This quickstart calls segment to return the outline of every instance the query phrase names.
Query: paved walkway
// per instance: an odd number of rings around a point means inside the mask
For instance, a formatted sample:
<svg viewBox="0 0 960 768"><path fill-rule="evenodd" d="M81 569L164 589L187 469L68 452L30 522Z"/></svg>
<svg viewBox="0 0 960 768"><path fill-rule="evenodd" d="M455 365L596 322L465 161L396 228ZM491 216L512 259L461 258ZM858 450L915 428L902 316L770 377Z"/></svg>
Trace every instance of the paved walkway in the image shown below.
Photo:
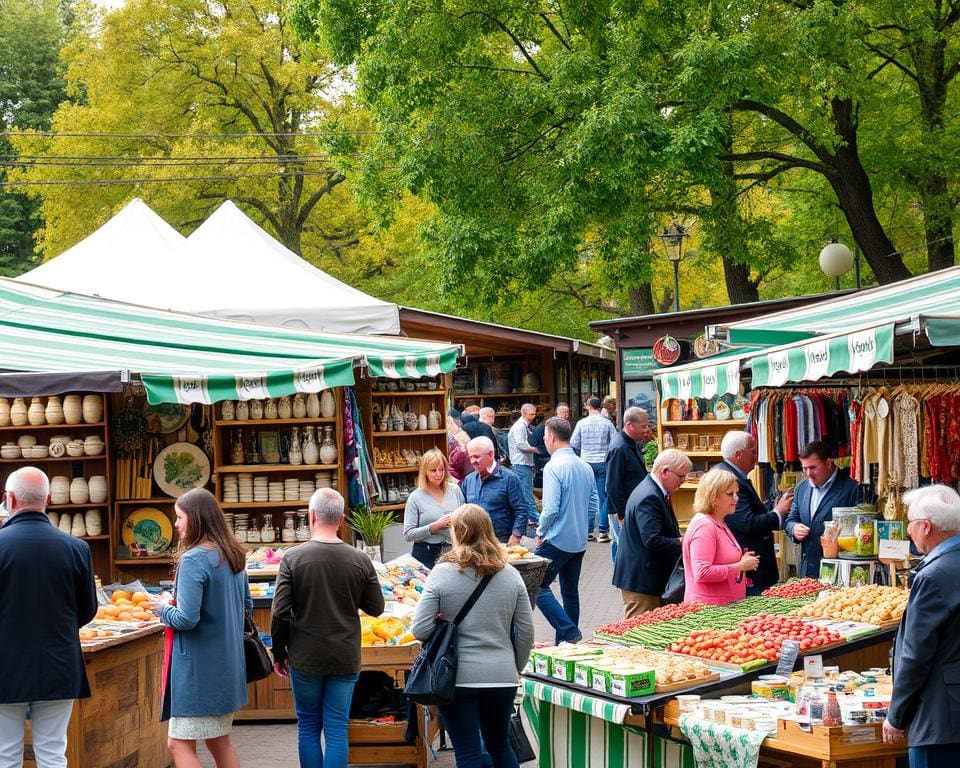
<svg viewBox="0 0 960 768"><path fill-rule="evenodd" d="M580 590L581 602L581 626L585 638L591 637L593 628L619 619L623 616L619 593L611 585L610 544L591 543L584 559ZM241 768L294 768L298 765L296 746L296 724L257 723L246 725L239 725L234 728L232 740L239 754ZM539 611L535 611L536 639L538 643L553 644L554 637L552 629ZM455 766L452 751L442 751L431 764L431 768L451 768ZM205 749L201 748L203 766L213 768L214 763Z"/></svg>

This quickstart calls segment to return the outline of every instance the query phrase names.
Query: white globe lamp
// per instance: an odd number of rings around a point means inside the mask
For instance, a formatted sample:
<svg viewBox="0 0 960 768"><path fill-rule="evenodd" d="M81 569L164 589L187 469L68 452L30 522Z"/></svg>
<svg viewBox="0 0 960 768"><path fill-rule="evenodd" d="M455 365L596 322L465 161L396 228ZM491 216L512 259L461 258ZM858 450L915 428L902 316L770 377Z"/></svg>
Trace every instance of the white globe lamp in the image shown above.
<svg viewBox="0 0 960 768"><path fill-rule="evenodd" d="M824 246L819 255L819 264L822 271L827 275L838 279L849 271L854 265L854 255L849 247L839 242L831 242Z"/></svg>

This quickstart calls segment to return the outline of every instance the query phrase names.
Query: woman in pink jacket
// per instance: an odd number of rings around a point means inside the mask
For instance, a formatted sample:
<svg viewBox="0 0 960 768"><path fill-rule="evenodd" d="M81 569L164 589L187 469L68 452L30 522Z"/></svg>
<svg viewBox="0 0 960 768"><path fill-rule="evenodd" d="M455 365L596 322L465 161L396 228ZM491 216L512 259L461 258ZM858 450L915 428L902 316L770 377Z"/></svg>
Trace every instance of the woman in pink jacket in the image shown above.
<svg viewBox="0 0 960 768"><path fill-rule="evenodd" d="M685 577L685 602L696 601L718 605L723 605L745 598L746 588L744 574L757 568L759 558L753 553L742 549L731 531L724 522L724 518L734 512L738 501L737 478L731 472L715 469L708 472L699 482L693 505L695 514L682 539L682 553Z"/></svg>

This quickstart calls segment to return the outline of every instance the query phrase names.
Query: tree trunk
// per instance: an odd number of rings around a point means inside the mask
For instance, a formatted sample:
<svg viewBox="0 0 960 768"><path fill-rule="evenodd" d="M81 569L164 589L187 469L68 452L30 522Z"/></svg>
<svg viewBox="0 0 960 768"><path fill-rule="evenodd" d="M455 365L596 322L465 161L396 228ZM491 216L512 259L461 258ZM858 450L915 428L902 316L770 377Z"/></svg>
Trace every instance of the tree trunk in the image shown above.
<svg viewBox="0 0 960 768"><path fill-rule="evenodd" d="M731 304L741 304L759 301L758 285L750 276L750 269L748 265L736 262L726 256L722 256L722 261L728 298Z"/></svg>
<svg viewBox="0 0 960 768"><path fill-rule="evenodd" d="M934 271L954 266L955 260L955 253L952 235L952 222L947 178L929 169L919 181L918 186L922 208L925 239L927 246L928 271Z"/></svg>
<svg viewBox="0 0 960 768"><path fill-rule="evenodd" d="M657 309L653 299L652 290L652 286L648 281L635 287L629 287L628 292L630 307L630 314L634 316L643 316L657 313Z"/></svg>
<svg viewBox="0 0 960 768"><path fill-rule="evenodd" d="M888 237L877 216L872 195L872 186L858 154L856 116L852 102L848 99L834 98L831 105L834 124L839 139L831 169L827 177L858 245L880 284L887 284L908 278L911 274L904 263L902 257Z"/></svg>

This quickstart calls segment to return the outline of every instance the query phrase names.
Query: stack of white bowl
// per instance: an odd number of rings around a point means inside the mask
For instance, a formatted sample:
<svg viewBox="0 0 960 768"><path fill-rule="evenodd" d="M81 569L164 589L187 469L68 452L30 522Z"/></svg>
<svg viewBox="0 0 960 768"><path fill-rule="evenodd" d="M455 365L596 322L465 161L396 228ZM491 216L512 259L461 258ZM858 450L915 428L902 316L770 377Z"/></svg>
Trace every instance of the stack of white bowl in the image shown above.
<svg viewBox="0 0 960 768"><path fill-rule="evenodd" d="M316 489L314 481L307 479L301 479L299 482L299 486L300 500L308 502Z"/></svg>
<svg viewBox="0 0 960 768"><path fill-rule="evenodd" d="M240 502L249 503L254 501L253 475L250 473L240 473L238 476L238 494Z"/></svg>
<svg viewBox="0 0 960 768"><path fill-rule="evenodd" d="M268 477L264 475L258 475L253 478L253 500L258 503L268 501L269 498L268 493Z"/></svg>
<svg viewBox="0 0 960 768"><path fill-rule="evenodd" d="M284 482L280 480L278 481L270 481L268 485L269 502L273 502L284 501Z"/></svg>
<svg viewBox="0 0 960 768"><path fill-rule="evenodd" d="M238 481L236 475L226 475L223 479L223 502L235 503L239 501L238 490Z"/></svg>
<svg viewBox="0 0 960 768"><path fill-rule="evenodd" d="M284 501L298 501L300 498L300 493L299 480L295 477L293 478L286 478L284 481Z"/></svg>
<svg viewBox="0 0 960 768"><path fill-rule="evenodd" d="M332 487L332 472L328 470L326 471L321 471L316 473L316 489Z"/></svg>

